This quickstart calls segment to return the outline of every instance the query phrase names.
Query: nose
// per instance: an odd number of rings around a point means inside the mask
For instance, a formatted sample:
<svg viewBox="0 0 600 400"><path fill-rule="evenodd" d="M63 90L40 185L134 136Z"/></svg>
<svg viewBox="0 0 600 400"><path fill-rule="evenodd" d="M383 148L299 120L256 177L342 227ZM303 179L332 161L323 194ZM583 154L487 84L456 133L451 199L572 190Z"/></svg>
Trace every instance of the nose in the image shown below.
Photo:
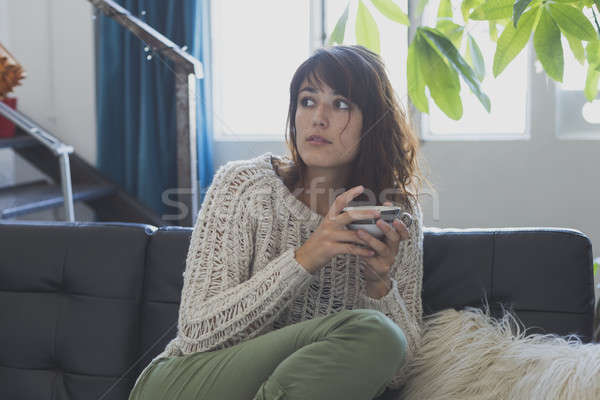
<svg viewBox="0 0 600 400"><path fill-rule="evenodd" d="M313 126L316 126L327 127L328 123L328 114L327 105L323 103L321 103L315 107L313 117Z"/></svg>

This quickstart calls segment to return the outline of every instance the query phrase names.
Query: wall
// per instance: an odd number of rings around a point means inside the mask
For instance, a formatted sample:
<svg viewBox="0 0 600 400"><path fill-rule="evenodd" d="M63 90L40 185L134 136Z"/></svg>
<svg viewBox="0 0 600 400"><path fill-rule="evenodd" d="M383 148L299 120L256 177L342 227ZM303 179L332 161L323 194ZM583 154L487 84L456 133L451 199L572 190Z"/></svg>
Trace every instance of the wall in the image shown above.
<svg viewBox="0 0 600 400"><path fill-rule="evenodd" d="M62 141L73 146L78 155L95 166L96 160L94 41L92 7L88 1L80 0L0 0L0 41L25 68L27 76L13 93L18 99L18 109ZM1 149L0 154L0 187L41 179L50 180L43 172L39 171L8 149ZM51 209L16 217L20 220L61 220L65 218L64 208ZM93 211L84 204L75 202L75 217L80 220L94 220Z"/></svg>
<svg viewBox="0 0 600 400"><path fill-rule="evenodd" d="M94 64L94 36L91 4L83 0L0 0L0 40L25 68L27 76L14 93L19 102L18 108L62 141L73 146L78 154L92 164L96 162L95 93Z"/></svg>

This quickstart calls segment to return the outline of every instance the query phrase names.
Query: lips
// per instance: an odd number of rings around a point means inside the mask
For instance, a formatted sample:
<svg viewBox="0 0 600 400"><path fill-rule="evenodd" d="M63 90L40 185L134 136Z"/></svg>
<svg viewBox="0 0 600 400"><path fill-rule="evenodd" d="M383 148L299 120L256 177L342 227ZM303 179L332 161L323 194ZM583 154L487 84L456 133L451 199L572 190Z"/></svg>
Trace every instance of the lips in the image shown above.
<svg viewBox="0 0 600 400"><path fill-rule="evenodd" d="M312 135L308 137L307 141L315 141L327 143L332 143L321 136L317 135Z"/></svg>

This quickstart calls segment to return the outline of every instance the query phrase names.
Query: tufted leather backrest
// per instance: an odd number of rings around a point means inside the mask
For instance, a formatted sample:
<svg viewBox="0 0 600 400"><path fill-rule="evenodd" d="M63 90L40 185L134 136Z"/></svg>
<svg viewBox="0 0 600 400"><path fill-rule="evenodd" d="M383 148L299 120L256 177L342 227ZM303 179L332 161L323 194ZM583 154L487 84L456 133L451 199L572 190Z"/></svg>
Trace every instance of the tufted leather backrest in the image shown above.
<svg viewBox="0 0 600 400"><path fill-rule="evenodd" d="M176 334L177 317L191 228L155 228L149 225L106 223L0 223L0 399L23 400L113 399L125 400L141 370ZM562 229L441 229L429 228L425 230L423 302L425 315L449 307L480 306L485 295L494 311L499 301L512 307L530 331L564 334L579 334L586 342L591 339L594 297L592 275L592 254L590 240L578 231Z"/></svg>
<svg viewBox="0 0 600 400"><path fill-rule="evenodd" d="M446 308L462 309L466 306L482 307L484 300L488 300L492 315L501 316L502 306L513 311L530 333L555 333L560 335L577 334L586 342L591 341L594 315L593 262L592 246L590 240L580 232L572 229L544 228L460 229L427 228L424 240L424 272L423 295L424 314L430 314Z"/></svg>
<svg viewBox="0 0 600 400"><path fill-rule="evenodd" d="M98 399L127 369L138 354L140 312L148 237L152 229L141 225L99 225L81 224L65 225L49 224L36 224L0 225L0 399ZM119 381L105 399L126 399L135 377L130 376Z"/></svg>
<svg viewBox="0 0 600 400"><path fill-rule="evenodd" d="M161 228L151 236L148 252L146 275L144 283L143 300L141 311L140 353L139 362L136 366L137 376L153 357L164 350L168 342L176 336L177 330L178 309L183 285L183 272L185 268L185 261L191 236L191 228Z"/></svg>

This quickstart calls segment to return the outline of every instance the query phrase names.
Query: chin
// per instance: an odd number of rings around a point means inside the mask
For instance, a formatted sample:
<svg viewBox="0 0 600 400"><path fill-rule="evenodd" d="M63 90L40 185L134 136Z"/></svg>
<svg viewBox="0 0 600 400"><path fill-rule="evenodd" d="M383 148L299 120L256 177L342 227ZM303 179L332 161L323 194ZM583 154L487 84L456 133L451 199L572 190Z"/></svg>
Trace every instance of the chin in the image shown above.
<svg viewBox="0 0 600 400"><path fill-rule="evenodd" d="M304 162L308 167L321 168L337 168L345 164L338 159L330 154L312 154L309 151L308 154L301 155Z"/></svg>
<svg viewBox="0 0 600 400"><path fill-rule="evenodd" d="M319 164L319 165L324 163L331 164L332 160L332 156L330 152L324 151L324 149L315 149L305 148L300 150L300 155L301 157L307 165L312 166L318 166L312 164Z"/></svg>

